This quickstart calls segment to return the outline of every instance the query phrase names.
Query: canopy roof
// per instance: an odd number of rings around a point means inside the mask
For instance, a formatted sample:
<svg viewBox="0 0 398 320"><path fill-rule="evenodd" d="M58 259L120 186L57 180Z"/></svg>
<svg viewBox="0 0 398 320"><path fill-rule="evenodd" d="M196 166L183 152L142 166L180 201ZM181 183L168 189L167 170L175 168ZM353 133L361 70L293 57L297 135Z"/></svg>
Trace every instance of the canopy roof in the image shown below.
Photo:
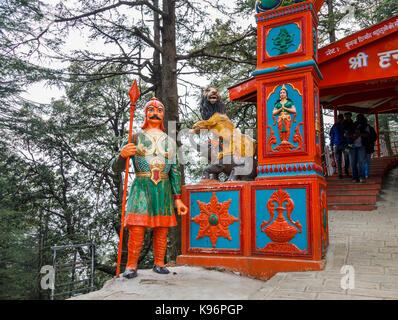
<svg viewBox="0 0 398 320"><path fill-rule="evenodd" d="M318 62L320 71L323 77L319 85L320 89L320 101L324 108L337 109L343 111L350 111L360 113L398 113L398 15L376 25L358 32L320 49L318 53ZM257 93L256 80L252 78L246 81L229 88L230 101L257 102Z"/></svg>

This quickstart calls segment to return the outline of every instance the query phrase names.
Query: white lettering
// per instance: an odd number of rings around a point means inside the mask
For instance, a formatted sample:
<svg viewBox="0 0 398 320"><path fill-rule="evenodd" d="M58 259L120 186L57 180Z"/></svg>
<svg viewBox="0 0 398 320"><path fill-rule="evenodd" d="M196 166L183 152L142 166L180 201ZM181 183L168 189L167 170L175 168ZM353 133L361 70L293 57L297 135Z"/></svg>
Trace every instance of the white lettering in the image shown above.
<svg viewBox="0 0 398 320"><path fill-rule="evenodd" d="M162 307L156 307L155 314L158 315L181 315L185 318L187 315L190 308L191 307L169 307L162 304Z"/></svg>
<svg viewBox="0 0 398 320"><path fill-rule="evenodd" d="M326 55L328 56L335 53L335 48L331 48L326 51Z"/></svg>
<svg viewBox="0 0 398 320"><path fill-rule="evenodd" d="M40 283L43 290L51 289L52 290L54 289L55 271L53 267L54 266L46 265L42 267L40 271L41 274L45 274L42 278Z"/></svg>
<svg viewBox="0 0 398 320"><path fill-rule="evenodd" d="M348 49L352 48L350 47L353 46L357 44L357 42L358 44L357 39L355 39L349 42L345 43L346 48Z"/></svg>
<svg viewBox="0 0 398 320"><path fill-rule="evenodd" d="M351 57L349 60L350 65L350 69L356 70L358 68L367 67L368 65L367 61L368 55L367 56L364 52L360 52L356 57Z"/></svg>
<svg viewBox="0 0 398 320"><path fill-rule="evenodd" d="M380 53L378 55L380 59L379 64L381 68L387 68L391 66L390 60L391 62L391 56L394 60L398 60L398 50L393 50L391 51Z"/></svg>
<svg viewBox="0 0 398 320"><path fill-rule="evenodd" d="M371 38L372 38L372 34L370 33L366 33L366 34L362 36L358 36L358 41L361 42L362 42Z"/></svg>
<svg viewBox="0 0 398 320"><path fill-rule="evenodd" d="M354 289L355 287L355 270L353 266L349 265L345 265L341 268L340 273L343 274L344 274L340 282L341 288L344 290L350 289Z"/></svg>

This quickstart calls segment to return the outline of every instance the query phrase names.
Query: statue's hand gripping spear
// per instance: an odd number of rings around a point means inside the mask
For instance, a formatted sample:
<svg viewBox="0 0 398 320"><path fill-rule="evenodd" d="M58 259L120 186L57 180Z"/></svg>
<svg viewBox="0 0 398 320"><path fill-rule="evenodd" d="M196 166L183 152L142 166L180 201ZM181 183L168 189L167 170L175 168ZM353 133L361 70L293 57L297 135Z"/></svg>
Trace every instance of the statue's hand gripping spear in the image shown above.
<svg viewBox="0 0 398 320"><path fill-rule="evenodd" d="M123 236L124 226L125 211L126 203L126 199L128 183L128 179L129 165L130 156L126 158L125 178L123 194L123 199L121 219L121 224L119 242L118 258L117 263L116 277L118 277L120 272L120 266L122 251ZM136 103L140 95L136 79L133 84L128 92L131 101L130 106L130 120L129 129L128 144L130 144L132 139L132 131L133 121Z"/></svg>

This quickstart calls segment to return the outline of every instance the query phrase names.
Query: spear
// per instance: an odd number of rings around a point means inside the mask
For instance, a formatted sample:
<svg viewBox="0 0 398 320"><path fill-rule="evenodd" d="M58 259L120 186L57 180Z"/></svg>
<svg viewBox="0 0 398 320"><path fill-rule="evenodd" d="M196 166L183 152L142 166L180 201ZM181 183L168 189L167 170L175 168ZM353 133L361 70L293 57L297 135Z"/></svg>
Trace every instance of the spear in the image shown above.
<svg viewBox="0 0 398 320"><path fill-rule="evenodd" d="M125 176L123 196L122 212L121 219L121 224L119 240L119 244L118 257L117 264L116 277L118 277L120 272L120 266L122 251L124 224L125 212L126 200L128 181L129 163L130 157L127 157L126 161ZM130 118L129 131L128 142L130 145L132 138L132 132L133 120L136 104L136 102L140 95L136 79L128 92L131 101L130 106Z"/></svg>

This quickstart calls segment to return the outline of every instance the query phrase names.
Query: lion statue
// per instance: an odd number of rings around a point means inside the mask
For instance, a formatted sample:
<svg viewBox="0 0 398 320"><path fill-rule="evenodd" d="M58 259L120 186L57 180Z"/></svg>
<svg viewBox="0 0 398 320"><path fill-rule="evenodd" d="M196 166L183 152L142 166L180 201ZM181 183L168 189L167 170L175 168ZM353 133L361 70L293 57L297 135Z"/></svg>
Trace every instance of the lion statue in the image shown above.
<svg viewBox="0 0 398 320"><path fill-rule="evenodd" d="M257 166L256 159L256 144L254 140L248 136L242 133L236 128L227 115L216 112L207 120L203 120L196 123L191 130L191 133L198 133L202 130L207 130L214 134L220 140L216 149L214 142L208 145L208 158L212 163L204 169L203 178L208 179L212 176L218 179L218 174L222 172L227 175L229 181L242 180L253 180L256 175L256 170ZM206 150L206 146L203 145L196 149L200 152ZM209 157L216 152L217 157Z"/></svg>
<svg viewBox="0 0 398 320"><path fill-rule="evenodd" d="M200 112L203 120L208 120L215 113L225 114L225 104L221 101L221 97L217 88L210 87L203 91L200 106Z"/></svg>

